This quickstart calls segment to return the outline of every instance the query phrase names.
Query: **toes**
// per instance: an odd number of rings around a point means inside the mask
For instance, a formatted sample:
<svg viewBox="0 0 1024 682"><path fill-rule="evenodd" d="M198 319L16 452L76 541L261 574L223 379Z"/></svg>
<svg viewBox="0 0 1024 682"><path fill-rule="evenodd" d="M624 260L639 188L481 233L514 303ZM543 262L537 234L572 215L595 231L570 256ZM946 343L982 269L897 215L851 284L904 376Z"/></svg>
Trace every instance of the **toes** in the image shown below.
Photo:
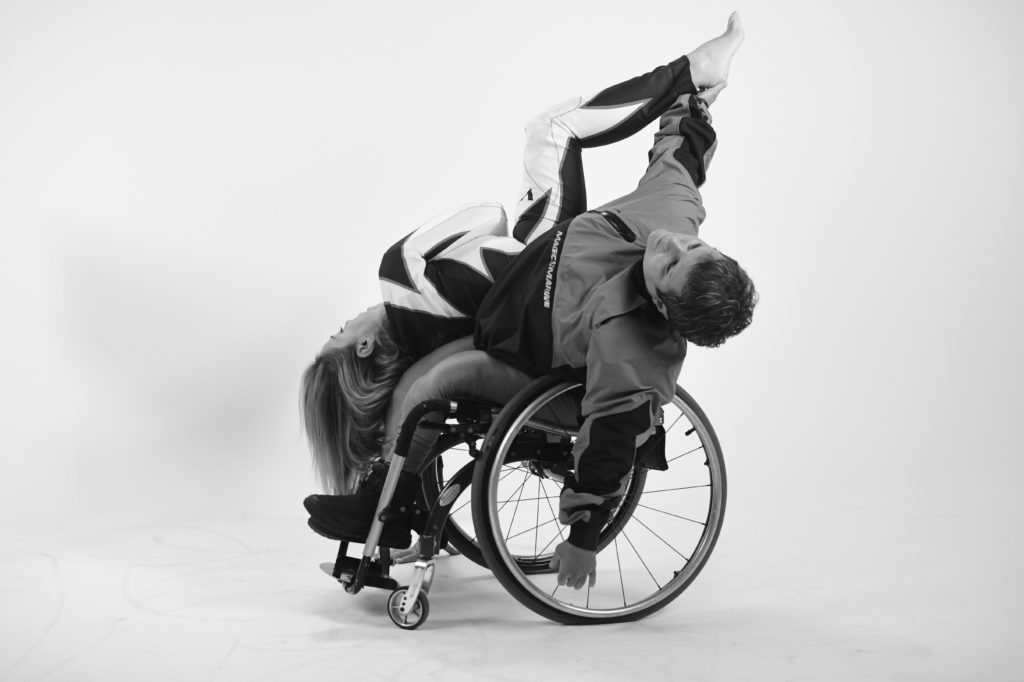
<svg viewBox="0 0 1024 682"><path fill-rule="evenodd" d="M734 33L742 35L744 30L742 20L738 11L734 11L729 18L727 26L727 32Z"/></svg>

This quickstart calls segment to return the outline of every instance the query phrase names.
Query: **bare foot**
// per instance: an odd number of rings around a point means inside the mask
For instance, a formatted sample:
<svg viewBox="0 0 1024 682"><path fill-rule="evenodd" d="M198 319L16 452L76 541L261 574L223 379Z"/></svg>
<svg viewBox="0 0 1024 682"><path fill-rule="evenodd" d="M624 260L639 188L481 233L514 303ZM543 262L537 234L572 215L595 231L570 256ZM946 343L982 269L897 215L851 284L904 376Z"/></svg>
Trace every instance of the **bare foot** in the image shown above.
<svg viewBox="0 0 1024 682"><path fill-rule="evenodd" d="M691 76L695 85L699 88L711 88L727 81L732 59L745 37L743 26L738 12L733 12L728 21L727 29L723 34L704 43L687 55L690 62Z"/></svg>

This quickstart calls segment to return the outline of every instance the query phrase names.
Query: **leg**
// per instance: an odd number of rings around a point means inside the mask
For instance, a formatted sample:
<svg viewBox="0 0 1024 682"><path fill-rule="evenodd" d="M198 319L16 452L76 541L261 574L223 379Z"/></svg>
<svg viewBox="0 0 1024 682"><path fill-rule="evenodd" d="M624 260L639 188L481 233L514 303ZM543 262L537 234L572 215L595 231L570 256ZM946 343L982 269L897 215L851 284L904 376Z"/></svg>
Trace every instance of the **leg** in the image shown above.
<svg viewBox="0 0 1024 682"><path fill-rule="evenodd" d="M393 451L394 443L404 417L407 411L406 403L410 407L416 403L408 403L407 398L411 389L433 368L444 359L461 352L473 350L472 337L465 337L448 343L436 349L412 365L403 375L394 389L386 418L383 458L388 462Z"/></svg>
<svg viewBox="0 0 1024 682"><path fill-rule="evenodd" d="M743 40L743 29L737 13L732 13L726 33L703 44L685 56L643 75L608 88L591 97L570 99L531 119L526 126L527 139L524 155L524 172L513 222L513 236L526 244L561 221L575 216L587 210L584 177L581 154L582 149L616 142L637 132L664 113L683 95L700 93L709 105L725 85L733 56Z"/></svg>
<svg viewBox="0 0 1024 682"><path fill-rule="evenodd" d="M745 37L738 13L732 13L725 33L703 44L687 55L689 76L692 81L663 115L649 155L649 165L636 190L599 208L621 215L627 222L648 232L663 229L695 235L705 216L698 189L703 183L717 144L716 134L711 125L707 107L725 87L732 59Z"/></svg>
<svg viewBox="0 0 1024 682"><path fill-rule="evenodd" d="M691 65L691 72L694 83L701 90L713 88L727 82L732 59L745 38L744 28L738 12L733 12L729 18L726 31L721 35L706 42L687 55Z"/></svg>
<svg viewBox="0 0 1024 682"><path fill-rule="evenodd" d="M402 417L416 404L430 398L469 398L489 401L499 404L505 402L532 378L476 349L448 355L414 378L404 392L404 397L393 397L394 413ZM310 495L304 502L314 530L328 536L363 542L371 526L385 484L386 466L374 470L357 493L349 495ZM409 529L419 529L425 520L421 510L412 503L420 489L419 473L439 435L434 429L419 429L409 448L391 500L391 510L399 510L385 526L379 543L391 547L408 547L410 538Z"/></svg>
<svg viewBox="0 0 1024 682"><path fill-rule="evenodd" d="M605 145L624 139L640 130L663 113L681 93L697 91L690 77L688 57L684 56L651 72L605 89L593 96L573 98L557 105L530 120L526 126L527 139L524 154L524 172L514 219L513 236L527 244L555 224L587 210L581 153L583 148Z"/></svg>
<svg viewBox="0 0 1024 682"><path fill-rule="evenodd" d="M434 398L479 400L500 405L505 403L533 378L480 350L469 350L450 355L439 362L421 376L404 396L402 414L406 414L421 401ZM436 430L417 430L405 459L404 470L418 476L439 435Z"/></svg>

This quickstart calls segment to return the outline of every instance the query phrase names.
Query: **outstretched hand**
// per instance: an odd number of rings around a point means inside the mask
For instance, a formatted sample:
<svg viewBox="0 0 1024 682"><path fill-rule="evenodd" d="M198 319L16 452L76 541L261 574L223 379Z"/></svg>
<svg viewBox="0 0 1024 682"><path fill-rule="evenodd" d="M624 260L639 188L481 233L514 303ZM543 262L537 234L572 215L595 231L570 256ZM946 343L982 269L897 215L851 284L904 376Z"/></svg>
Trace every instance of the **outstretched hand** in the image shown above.
<svg viewBox="0 0 1024 682"><path fill-rule="evenodd" d="M698 95L709 106L714 103L718 96L727 85L727 82L723 81L715 85L704 89L699 92Z"/></svg>
<svg viewBox="0 0 1024 682"><path fill-rule="evenodd" d="M563 541L554 549L554 554L549 563L549 568L558 570L558 584L580 589L589 581L589 586L594 586L596 579L596 552L578 548L567 541Z"/></svg>

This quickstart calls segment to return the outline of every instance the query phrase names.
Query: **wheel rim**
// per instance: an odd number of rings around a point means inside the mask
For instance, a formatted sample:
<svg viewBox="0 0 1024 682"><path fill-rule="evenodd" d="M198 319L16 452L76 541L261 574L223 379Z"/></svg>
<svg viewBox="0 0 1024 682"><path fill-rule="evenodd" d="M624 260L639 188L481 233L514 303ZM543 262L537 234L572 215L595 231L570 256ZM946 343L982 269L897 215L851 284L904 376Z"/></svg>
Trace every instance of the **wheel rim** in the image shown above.
<svg viewBox="0 0 1024 682"><path fill-rule="evenodd" d="M418 598L411 611L407 616L403 616L400 611L401 601L405 591L403 591L393 593L389 599L388 606L390 616L395 624L401 627L412 628L420 624L424 614L424 599Z"/></svg>
<svg viewBox="0 0 1024 682"><path fill-rule="evenodd" d="M725 473L717 440L698 407L681 391L665 410L667 471L641 471L633 488L634 500L624 495L619 513L619 527L605 537L598 555L597 585L576 591L558 584L554 573L525 570L523 558L534 554L539 565L567 535L567 530L556 522L560 484L540 477L516 451L516 441L524 433L545 433L548 438L573 438L576 432L548 406L575 387L564 382L539 394L511 423L498 445L496 464L487 472L489 533L495 540L496 550L509 577L536 602L559 611L588 619L622 618L649 611L682 591L701 569L717 539L725 504Z"/></svg>

